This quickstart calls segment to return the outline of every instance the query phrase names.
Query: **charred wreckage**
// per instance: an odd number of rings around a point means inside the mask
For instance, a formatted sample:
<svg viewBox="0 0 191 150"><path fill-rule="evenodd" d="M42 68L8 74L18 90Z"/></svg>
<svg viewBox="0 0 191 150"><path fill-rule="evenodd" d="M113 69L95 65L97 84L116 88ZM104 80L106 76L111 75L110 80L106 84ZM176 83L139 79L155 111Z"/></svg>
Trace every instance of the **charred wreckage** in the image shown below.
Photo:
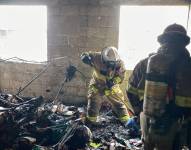
<svg viewBox="0 0 191 150"><path fill-rule="evenodd" d="M36 97L22 97L18 94L23 91L33 81L45 71L45 69L43 70L23 88L18 91L17 94L13 95L5 93L0 93L0 150L5 150L9 149L14 150L76 150L80 149L95 150L138 150L142 148L142 143L140 139L140 133L134 131L131 127L127 128L124 127L115 116L111 110L110 105L106 103L102 106L100 116L102 121L98 126L94 126L86 124L84 119L86 115L86 108L84 107L67 106L58 101L57 98L64 85L64 83L70 81L74 76L77 70L75 66L70 65L66 70L65 79L63 83L62 83L54 100L50 102L44 100L42 96Z"/></svg>

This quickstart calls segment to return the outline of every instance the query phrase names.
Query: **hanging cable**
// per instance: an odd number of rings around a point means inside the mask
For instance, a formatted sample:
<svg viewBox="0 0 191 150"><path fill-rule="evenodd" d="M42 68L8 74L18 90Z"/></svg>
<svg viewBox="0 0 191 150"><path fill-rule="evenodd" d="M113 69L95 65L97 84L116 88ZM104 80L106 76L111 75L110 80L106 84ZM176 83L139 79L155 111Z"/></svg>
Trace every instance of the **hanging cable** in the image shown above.
<svg viewBox="0 0 191 150"><path fill-rule="evenodd" d="M189 2L188 6L188 10L187 21L187 25L186 28L188 32L189 27L188 29L189 25L190 13L191 5L191 1L189 0L188 4Z"/></svg>
<svg viewBox="0 0 191 150"><path fill-rule="evenodd" d="M18 95L24 90L35 80L41 76L48 68L50 64L46 64L48 65L42 69L37 75L36 73L34 77L33 75L33 77L23 88L19 88L19 89L15 95Z"/></svg>
<svg viewBox="0 0 191 150"><path fill-rule="evenodd" d="M31 83L37 79L48 69L51 64L58 60L60 60L64 59L69 58L68 60L70 65L69 64L70 68L72 66L74 67L72 64L72 63L70 59L76 59L75 57L69 56L64 56L62 57L58 57L50 59L52 60L42 62L30 61L22 59L17 57L13 57L5 59L0 59L0 63L9 62L11 60L17 60L21 61L25 63L33 63L42 64L46 64L46 66L42 68L42 70L38 73L33 76L31 80L26 83L24 87L20 87L16 94L13 96L17 96L23 91L30 85L31 85ZM84 73L75 67L75 69L75 71L80 73L82 78L83 78L84 81L85 79L85 83L87 87L87 79L89 78L85 76ZM60 87L56 96L55 99L56 100L66 81L66 79L69 79L69 77L68 77L63 80L65 81L61 83ZM59 66L59 67L63 67L61 66L63 65Z"/></svg>

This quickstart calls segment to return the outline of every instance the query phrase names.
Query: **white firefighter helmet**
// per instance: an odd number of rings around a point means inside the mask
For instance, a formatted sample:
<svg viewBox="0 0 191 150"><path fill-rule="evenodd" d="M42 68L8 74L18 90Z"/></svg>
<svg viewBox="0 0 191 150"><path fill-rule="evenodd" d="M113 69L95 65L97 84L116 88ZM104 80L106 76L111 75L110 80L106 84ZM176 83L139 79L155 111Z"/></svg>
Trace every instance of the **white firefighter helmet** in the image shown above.
<svg viewBox="0 0 191 150"><path fill-rule="evenodd" d="M107 64L113 66L111 65L115 65L120 61L120 57L118 53L116 48L114 47L107 47L103 49L101 53L102 59L103 62Z"/></svg>

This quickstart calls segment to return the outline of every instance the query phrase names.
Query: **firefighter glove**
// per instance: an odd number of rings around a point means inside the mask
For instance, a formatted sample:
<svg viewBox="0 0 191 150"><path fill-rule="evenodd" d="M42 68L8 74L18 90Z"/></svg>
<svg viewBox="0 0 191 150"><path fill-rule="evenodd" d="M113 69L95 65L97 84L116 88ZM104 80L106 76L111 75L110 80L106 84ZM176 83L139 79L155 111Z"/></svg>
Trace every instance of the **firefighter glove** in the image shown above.
<svg viewBox="0 0 191 150"><path fill-rule="evenodd" d="M138 123L137 119L138 121L137 117L131 117L131 119L130 117L126 123L125 122L125 127L129 129L135 133L136 134L138 134L139 130Z"/></svg>
<svg viewBox="0 0 191 150"><path fill-rule="evenodd" d="M92 66L92 60L90 56L87 52L83 53L82 53L80 57L83 63L87 64L91 66Z"/></svg>
<svg viewBox="0 0 191 150"><path fill-rule="evenodd" d="M122 82L121 78L118 76L116 77L114 77L113 80L114 84L118 84Z"/></svg>

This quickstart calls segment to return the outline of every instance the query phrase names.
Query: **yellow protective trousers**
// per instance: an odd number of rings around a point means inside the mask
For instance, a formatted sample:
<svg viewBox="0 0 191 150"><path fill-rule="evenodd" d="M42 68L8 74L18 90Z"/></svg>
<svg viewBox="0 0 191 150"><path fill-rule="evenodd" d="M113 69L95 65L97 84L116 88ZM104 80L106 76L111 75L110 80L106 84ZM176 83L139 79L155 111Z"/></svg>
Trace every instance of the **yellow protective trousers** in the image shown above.
<svg viewBox="0 0 191 150"><path fill-rule="evenodd" d="M117 84L113 86L112 89L108 90L109 89L98 89L97 90L96 85L90 85L88 92L88 102L87 113L87 117L90 121L95 122L97 121L97 116L98 118L100 108L103 101L103 97L101 96L106 96L106 97L111 104L112 106L112 108L115 113L120 120L122 122L126 122L129 118L130 117L125 104L126 98L125 100L124 95L119 85L120 84Z"/></svg>

